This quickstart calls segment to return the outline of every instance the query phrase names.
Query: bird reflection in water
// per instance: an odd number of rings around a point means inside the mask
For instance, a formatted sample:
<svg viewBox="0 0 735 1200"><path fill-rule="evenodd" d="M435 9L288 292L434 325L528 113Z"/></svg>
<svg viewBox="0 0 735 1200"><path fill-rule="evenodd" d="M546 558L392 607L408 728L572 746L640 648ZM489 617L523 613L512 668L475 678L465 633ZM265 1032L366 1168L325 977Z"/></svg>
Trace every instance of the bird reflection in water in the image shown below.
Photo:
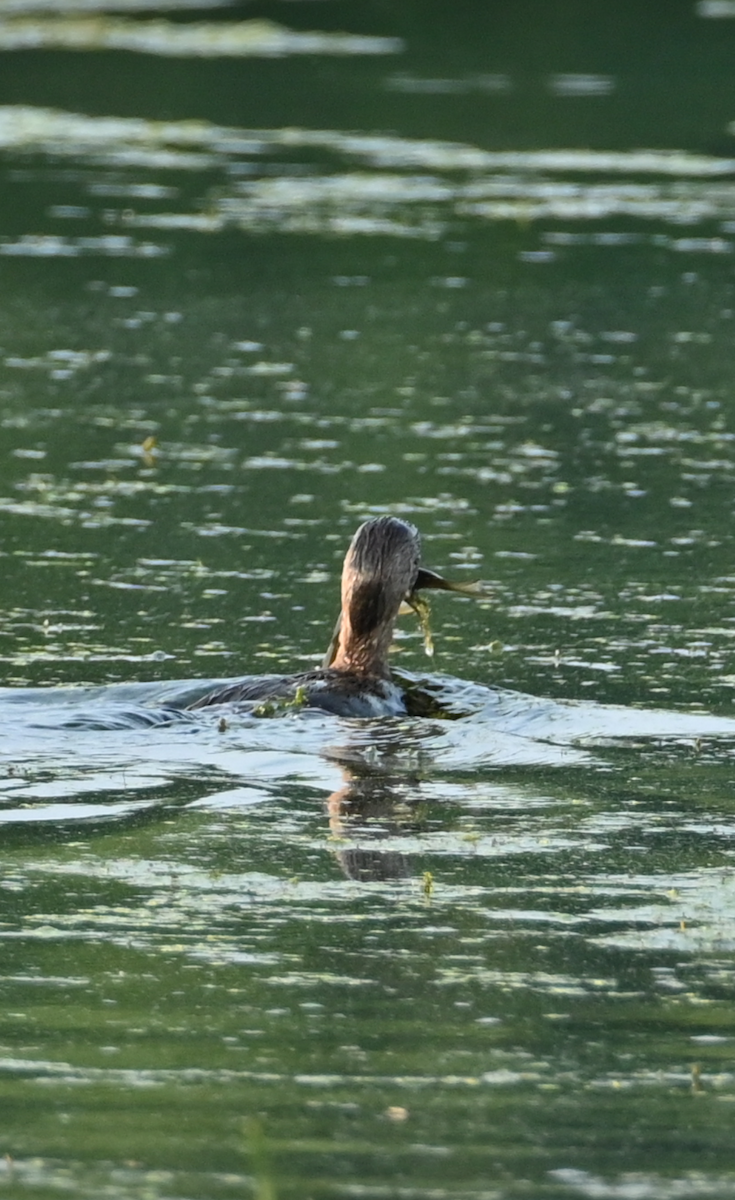
<svg viewBox="0 0 735 1200"><path fill-rule="evenodd" d="M404 852L395 848L396 839L419 833L426 825L421 786L424 763L423 745L434 723L413 722L389 723L375 731L377 736L370 744L351 741L327 751L327 757L341 768L344 784L330 794L325 803L331 837L330 847L345 877L365 882L403 881L415 877L415 866Z"/></svg>
<svg viewBox="0 0 735 1200"><path fill-rule="evenodd" d="M412 819L405 797L407 779L390 779L375 775L353 775L342 788L332 793L326 803L331 836L334 840L332 850L340 867L347 878L359 881L382 882L406 880L414 874L408 856L400 850L380 847L380 841L406 832L406 820ZM364 844L357 844L355 839L363 834L365 839Z"/></svg>

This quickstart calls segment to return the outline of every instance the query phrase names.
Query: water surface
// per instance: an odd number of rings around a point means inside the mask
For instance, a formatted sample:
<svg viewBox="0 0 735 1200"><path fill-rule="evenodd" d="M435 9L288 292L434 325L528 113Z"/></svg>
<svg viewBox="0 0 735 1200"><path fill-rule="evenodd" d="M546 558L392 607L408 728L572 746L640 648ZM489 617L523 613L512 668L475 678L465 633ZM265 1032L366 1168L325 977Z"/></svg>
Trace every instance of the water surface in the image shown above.
<svg viewBox="0 0 735 1200"><path fill-rule="evenodd" d="M2 937L0 1190L14 1196L206 1197L726 1197L733 1194L733 803L735 574L732 567L735 160L731 133L734 14L726 4L562 6L540 17L534 5L210 4L11 2L0 20L0 569ZM416 621L401 618L394 665L443 696L446 716L349 722L304 709L265 719L241 712L180 711L216 679L309 668L322 658L336 614L341 557L358 522L389 511L421 527L426 565L490 587L481 601L439 594L432 605L436 659L427 660Z"/></svg>

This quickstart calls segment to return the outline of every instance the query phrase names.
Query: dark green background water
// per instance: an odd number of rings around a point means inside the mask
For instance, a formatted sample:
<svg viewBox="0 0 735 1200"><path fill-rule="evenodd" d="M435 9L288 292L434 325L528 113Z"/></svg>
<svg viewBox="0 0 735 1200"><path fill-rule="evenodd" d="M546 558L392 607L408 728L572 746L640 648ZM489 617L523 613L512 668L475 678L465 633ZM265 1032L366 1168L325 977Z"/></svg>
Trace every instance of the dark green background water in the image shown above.
<svg viewBox="0 0 735 1200"><path fill-rule="evenodd" d="M278 3L183 11L99 11L87 51L59 48L80 30L62 4L41 14L28 3L0 5L0 616L3 867L0 882L0 1192L8 1196L171 1197L728 1197L735 1194L733 694L735 431L733 372L735 212L735 11L712 3ZM324 653L336 612L341 558L357 523L388 511L420 526L427 565L493 586L480 603L439 594L431 616L438 657L429 664L415 622L401 621L396 665L522 693L480 693L474 719L352 722L300 713L281 719L90 732L63 719L78 703L97 714L194 680L312 666ZM305 31L385 40L269 43L244 56L228 23L258 19ZM220 34L220 56L174 53L177 31L198 21L200 49ZM111 47L152 19L166 23L136 52ZM34 22L35 49L18 49L19 22Z"/></svg>

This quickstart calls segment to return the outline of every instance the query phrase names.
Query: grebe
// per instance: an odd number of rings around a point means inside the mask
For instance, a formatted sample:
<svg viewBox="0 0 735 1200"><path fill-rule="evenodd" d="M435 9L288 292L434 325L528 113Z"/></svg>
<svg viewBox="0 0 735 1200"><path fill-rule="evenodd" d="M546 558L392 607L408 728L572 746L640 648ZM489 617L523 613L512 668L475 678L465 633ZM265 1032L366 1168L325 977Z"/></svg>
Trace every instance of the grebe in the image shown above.
<svg viewBox="0 0 735 1200"><path fill-rule="evenodd" d="M387 659L396 621L403 602L419 611L418 590L432 588L471 594L479 589L477 585L451 582L420 565L420 537L415 525L389 515L365 521L355 533L344 560L341 589L342 610L321 668L293 675L253 676L215 690L193 703L191 709L223 704L255 705L265 702L311 706L343 716L356 717L399 715L407 713L404 690L392 679Z"/></svg>

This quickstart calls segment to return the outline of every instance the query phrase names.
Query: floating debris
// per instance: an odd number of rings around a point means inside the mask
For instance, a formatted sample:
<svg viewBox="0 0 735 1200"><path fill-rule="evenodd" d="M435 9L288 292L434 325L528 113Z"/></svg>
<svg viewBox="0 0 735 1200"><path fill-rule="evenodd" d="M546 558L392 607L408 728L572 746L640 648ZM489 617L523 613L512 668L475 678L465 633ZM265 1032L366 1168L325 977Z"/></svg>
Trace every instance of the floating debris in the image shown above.
<svg viewBox="0 0 735 1200"><path fill-rule="evenodd" d="M270 718L283 716L307 706L308 696L306 688L299 685L292 696L275 697L258 704L251 710L254 716L260 718Z"/></svg>
<svg viewBox="0 0 735 1200"><path fill-rule="evenodd" d="M422 633L425 653L429 657L433 657L435 651L432 634L430 626L430 615L431 611L429 602L423 597L414 594L409 602L411 608L417 615Z"/></svg>
<svg viewBox="0 0 735 1200"><path fill-rule="evenodd" d="M152 467L156 465L158 456L157 438L153 435L150 435L145 438L140 447L142 454L143 461L146 467Z"/></svg>

